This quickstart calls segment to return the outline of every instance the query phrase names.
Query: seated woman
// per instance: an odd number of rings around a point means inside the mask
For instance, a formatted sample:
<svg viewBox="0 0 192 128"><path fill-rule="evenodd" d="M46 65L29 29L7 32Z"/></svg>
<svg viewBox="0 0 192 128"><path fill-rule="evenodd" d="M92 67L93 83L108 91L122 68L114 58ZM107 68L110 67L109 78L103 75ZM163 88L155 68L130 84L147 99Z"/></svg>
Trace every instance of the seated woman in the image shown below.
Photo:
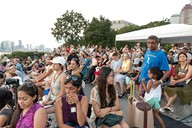
<svg viewBox="0 0 192 128"><path fill-rule="evenodd" d="M26 82L18 88L17 93L18 98L17 101L16 108L13 113L11 124L11 127L18 128L45 128L46 126L47 115L46 111L41 105L37 103L38 99L38 90L35 84L31 82Z"/></svg>
<svg viewBox="0 0 192 128"><path fill-rule="evenodd" d="M102 66L102 58L101 57L97 55L96 57L97 63L97 67L95 69L94 73L95 77L93 81L92 80L91 85L95 84L97 80L99 73L100 69Z"/></svg>
<svg viewBox="0 0 192 128"><path fill-rule="evenodd" d="M83 81L87 76L86 77L87 72L87 68L88 68L90 64L90 60L89 56L85 51L83 54L83 60L82 67L82 71L81 72L83 76Z"/></svg>
<svg viewBox="0 0 192 128"><path fill-rule="evenodd" d="M108 67L102 67L100 70L100 72L98 78L98 85L95 86L91 91L91 102L93 109L92 114L91 112L90 122L96 122L97 125L105 128L110 128L108 127L117 128L128 128L128 125L122 119L122 118L115 124L112 125L114 126L107 126L102 120L100 124L98 124L98 120L105 118L108 118L108 115L113 115L115 120L117 116L118 117L123 117L123 113L120 109L119 102L114 85L113 86L114 80L114 73L112 69ZM112 121L111 123L113 123Z"/></svg>
<svg viewBox="0 0 192 128"><path fill-rule="evenodd" d="M51 85L50 90L48 94L48 95L43 96L43 102L41 104L46 106L47 105L53 105L57 99L61 97L65 94L64 87L64 83L65 75L63 71L63 67L65 63L65 59L62 57L57 57L55 58L54 58L52 62L53 64L53 69L55 72L55 73L51 81ZM51 113L53 113L55 111L55 107L53 106L51 107L46 109L48 114Z"/></svg>
<svg viewBox="0 0 192 128"><path fill-rule="evenodd" d="M14 100L12 99L12 95L13 96L11 91L4 89L0 88L0 127L3 127L9 124L9 120L12 113L12 109L14 105Z"/></svg>
<svg viewBox="0 0 192 128"><path fill-rule="evenodd" d="M181 52L180 54L179 52L178 58L179 64L176 66L175 67L174 75L171 76L171 78L170 85L165 86L164 89L166 98L168 102L167 103L164 107L160 109L163 113L164 109L167 109L173 112L174 110L172 104L178 96L180 98L181 104L191 104L192 98L192 84L191 80L192 72L192 67L191 65L187 63L187 55L185 53Z"/></svg>
<svg viewBox="0 0 192 128"><path fill-rule="evenodd" d="M80 63L78 59L74 58L73 57L71 61L70 62L70 66L69 64L68 69L69 70L65 71L66 76L74 75L82 78L83 80L83 76L80 70L79 69ZM79 94L84 95L83 86L82 87L79 92Z"/></svg>
<svg viewBox="0 0 192 128"><path fill-rule="evenodd" d="M122 98L123 97L125 93L124 92L124 86L126 78L126 74L131 71L132 67L132 61L130 59L128 54L126 53L123 54L123 59L122 64L120 70L119 70L117 75L115 77L115 86L117 82L120 84L120 93L119 98Z"/></svg>
<svg viewBox="0 0 192 128"><path fill-rule="evenodd" d="M135 58L133 63L132 70L132 71L127 74L126 78L126 82L127 86L125 92L123 93L128 94L130 91L130 81L131 79L135 81L136 87L138 91L139 89L139 85L140 85L138 81L140 70L141 72L142 60L141 62L140 58Z"/></svg>
<svg viewBox="0 0 192 128"><path fill-rule="evenodd" d="M38 64L39 66L39 61L35 61L33 65L31 70L30 77L33 79L40 75L39 73L39 69Z"/></svg>
<svg viewBox="0 0 192 128"><path fill-rule="evenodd" d="M102 55L104 56L101 58L98 56L97 61L98 61L98 65L95 69L94 75L95 73L95 78L93 82L90 84L94 84L98 81L97 80L100 70L100 68L104 66L107 66L107 62L109 61L108 56L106 53Z"/></svg>
<svg viewBox="0 0 192 128"><path fill-rule="evenodd" d="M88 108L88 99L86 96L80 95L78 93L81 88L82 79L78 76L72 75L69 76L68 75L64 83L65 90L66 96L60 97L62 98L57 99L55 106L56 120L57 118L58 126L61 128L73 128L71 127L80 128L85 128L89 127L86 121L87 114Z"/></svg>

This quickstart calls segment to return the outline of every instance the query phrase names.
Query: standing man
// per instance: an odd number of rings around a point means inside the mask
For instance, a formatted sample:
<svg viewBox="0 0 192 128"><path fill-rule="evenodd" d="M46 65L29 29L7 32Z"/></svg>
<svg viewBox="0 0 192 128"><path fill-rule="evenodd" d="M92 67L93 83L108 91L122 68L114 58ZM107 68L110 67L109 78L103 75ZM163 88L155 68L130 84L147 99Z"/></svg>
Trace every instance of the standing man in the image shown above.
<svg viewBox="0 0 192 128"><path fill-rule="evenodd" d="M34 52L34 59L38 59L38 53L37 48Z"/></svg>
<svg viewBox="0 0 192 128"><path fill-rule="evenodd" d="M148 37L147 44L148 49L145 54L144 57L142 68L140 74L139 83L141 83L142 79L145 79L147 84L149 79L148 74L148 70L153 67L157 67L161 70L164 71L164 75L163 76L160 80L153 83L153 86L156 87L164 82L169 75L170 74L170 70L168 64L168 60L165 53L160 49L158 49L158 46L159 40L157 36L152 35ZM140 86L139 90L139 94L142 95L141 86Z"/></svg>

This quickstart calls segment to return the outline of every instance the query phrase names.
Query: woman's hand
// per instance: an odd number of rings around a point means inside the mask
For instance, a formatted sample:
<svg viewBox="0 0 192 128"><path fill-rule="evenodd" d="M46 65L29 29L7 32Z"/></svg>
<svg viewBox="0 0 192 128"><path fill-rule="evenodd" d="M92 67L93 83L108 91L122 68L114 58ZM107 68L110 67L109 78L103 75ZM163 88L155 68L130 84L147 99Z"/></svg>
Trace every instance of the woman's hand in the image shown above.
<svg viewBox="0 0 192 128"><path fill-rule="evenodd" d="M99 113L99 117L103 117L107 115L110 111L110 109L111 108L107 107L102 109L101 110Z"/></svg>
<svg viewBox="0 0 192 128"><path fill-rule="evenodd" d="M170 81L171 85L173 85L177 84L177 81L173 79L171 79L171 83Z"/></svg>
<svg viewBox="0 0 192 128"><path fill-rule="evenodd" d="M44 101L40 104L44 106L49 105L49 102L48 101Z"/></svg>
<svg viewBox="0 0 192 128"><path fill-rule="evenodd" d="M71 93L69 94L67 94L67 99L69 104L75 104L73 103L78 104L79 102L79 100L77 94Z"/></svg>

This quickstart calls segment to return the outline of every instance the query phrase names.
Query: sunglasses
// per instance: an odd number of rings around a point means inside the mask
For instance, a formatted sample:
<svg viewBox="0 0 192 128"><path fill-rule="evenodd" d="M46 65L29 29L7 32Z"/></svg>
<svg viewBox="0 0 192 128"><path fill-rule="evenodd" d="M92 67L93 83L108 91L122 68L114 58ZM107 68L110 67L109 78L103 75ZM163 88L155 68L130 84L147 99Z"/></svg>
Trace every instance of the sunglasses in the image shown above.
<svg viewBox="0 0 192 128"><path fill-rule="evenodd" d="M78 77L74 76L70 76L72 75L68 76L67 75L66 79L71 80L75 82L78 80Z"/></svg>

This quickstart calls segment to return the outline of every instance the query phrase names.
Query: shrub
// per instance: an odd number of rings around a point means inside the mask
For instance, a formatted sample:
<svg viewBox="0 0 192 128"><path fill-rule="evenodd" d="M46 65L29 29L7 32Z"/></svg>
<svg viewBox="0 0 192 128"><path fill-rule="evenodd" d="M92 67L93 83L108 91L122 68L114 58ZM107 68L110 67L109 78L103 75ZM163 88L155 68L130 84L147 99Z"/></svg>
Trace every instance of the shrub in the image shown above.
<svg viewBox="0 0 192 128"><path fill-rule="evenodd" d="M28 56L32 58L34 58L34 52L24 52L20 51L16 51L8 55L8 58L16 58L14 57L21 58L27 58ZM41 57L44 53L45 52L38 52L38 56Z"/></svg>

